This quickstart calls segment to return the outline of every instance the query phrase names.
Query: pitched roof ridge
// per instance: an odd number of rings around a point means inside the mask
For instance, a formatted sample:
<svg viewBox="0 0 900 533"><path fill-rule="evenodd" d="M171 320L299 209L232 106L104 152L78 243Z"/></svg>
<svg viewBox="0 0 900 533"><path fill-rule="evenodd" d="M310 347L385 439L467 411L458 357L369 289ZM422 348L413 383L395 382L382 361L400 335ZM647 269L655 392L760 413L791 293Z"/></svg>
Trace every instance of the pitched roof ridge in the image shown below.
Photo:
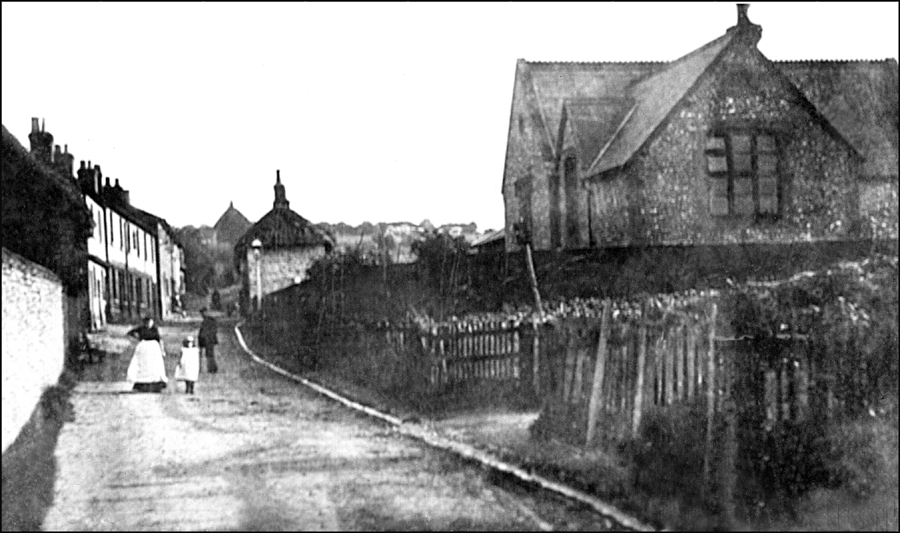
<svg viewBox="0 0 900 533"><path fill-rule="evenodd" d="M692 58L698 54L705 51L710 48L719 44L719 42L727 38L731 38L734 34L731 32L726 32L726 33L685 54L670 62L668 68L652 75L641 81L645 81L655 76L656 76L677 65Z"/></svg>
<svg viewBox="0 0 900 533"><path fill-rule="evenodd" d="M602 96L584 97L580 96L568 97L563 97L563 105L583 103L608 102L620 102L630 100L629 96Z"/></svg>
<svg viewBox="0 0 900 533"><path fill-rule="evenodd" d="M820 60L816 59L786 60L772 60L773 63L780 64L818 64L829 63L842 64L861 63L865 64L872 63L888 63L892 61L896 62L896 58L886 58L882 59L824 59Z"/></svg>
<svg viewBox="0 0 900 533"><path fill-rule="evenodd" d="M669 63L672 61L528 61L524 61L529 65L585 65L596 66L619 65L664 65Z"/></svg>

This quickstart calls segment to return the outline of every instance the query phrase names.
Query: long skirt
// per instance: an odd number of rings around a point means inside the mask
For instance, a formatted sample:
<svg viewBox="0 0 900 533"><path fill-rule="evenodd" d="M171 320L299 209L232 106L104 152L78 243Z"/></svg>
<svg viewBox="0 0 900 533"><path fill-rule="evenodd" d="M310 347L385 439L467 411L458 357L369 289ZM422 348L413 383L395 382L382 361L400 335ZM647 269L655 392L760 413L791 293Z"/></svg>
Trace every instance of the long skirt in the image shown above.
<svg viewBox="0 0 900 533"><path fill-rule="evenodd" d="M145 392L158 392L165 387L168 380L166 374L163 356L159 341L144 340L139 342L135 348L134 355L127 370L126 379L134 383L134 390Z"/></svg>

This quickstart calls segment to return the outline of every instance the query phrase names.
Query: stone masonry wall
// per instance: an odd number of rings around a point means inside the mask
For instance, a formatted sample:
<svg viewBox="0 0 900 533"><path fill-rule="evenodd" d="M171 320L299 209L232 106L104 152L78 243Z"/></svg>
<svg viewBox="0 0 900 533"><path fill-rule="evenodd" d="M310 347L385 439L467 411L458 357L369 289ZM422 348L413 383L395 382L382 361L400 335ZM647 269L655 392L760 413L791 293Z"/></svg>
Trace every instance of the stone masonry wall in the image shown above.
<svg viewBox="0 0 900 533"><path fill-rule="evenodd" d="M279 250L263 250L260 263L260 276L262 280L262 289L263 296L295 284L295 277L302 281L306 279L309 267L319 258L325 255L325 248L321 246ZM257 262L251 249L247 254L247 261L249 281L249 295L251 299L258 294L257 283Z"/></svg>
<svg viewBox="0 0 900 533"><path fill-rule="evenodd" d="M541 145L543 133L539 114L533 114L529 109L529 104L535 98L527 90L521 76L517 75L512 105L509 142L507 150L503 191L505 210L507 249L518 249L512 229L512 225L518 222L521 212L515 192L515 182L518 177L532 176L531 210L532 218L530 222L534 247L540 249L545 249L550 247L549 214L549 187L548 176L555 171L555 164L543 161ZM527 65L520 63L516 69L528 69Z"/></svg>
<svg viewBox="0 0 900 533"><path fill-rule="evenodd" d="M65 328L63 288L58 277L50 271L3 248L2 253L2 405L2 448L4 452L15 439L23 426L29 419L44 390L48 387L56 384L63 369L65 356Z"/></svg>
<svg viewBox="0 0 900 533"><path fill-rule="evenodd" d="M898 239L898 186L896 179L890 180L865 180L860 187L860 213L863 218L863 230L873 237L880 238Z"/></svg>
<svg viewBox="0 0 900 533"><path fill-rule="evenodd" d="M853 157L850 149L830 133L783 80L768 70L761 55L752 48L735 47L706 75L688 98L676 107L664 127L635 157L634 161L616 180L625 180L619 187L637 188L637 194L630 195L628 227L624 232L620 210L603 209L604 196L615 192L615 185L594 182L593 233L599 245L669 245L807 242L848 238L850 229L858 220L857 210L859 161ZM712 216L709 210L710 179L706 170L705 141L712 126L723 123L768 127L779 130L780 170L784 182L782 216L775 220L757 220L751 216ZM748 80L744 85L733 80Z"/></svg>

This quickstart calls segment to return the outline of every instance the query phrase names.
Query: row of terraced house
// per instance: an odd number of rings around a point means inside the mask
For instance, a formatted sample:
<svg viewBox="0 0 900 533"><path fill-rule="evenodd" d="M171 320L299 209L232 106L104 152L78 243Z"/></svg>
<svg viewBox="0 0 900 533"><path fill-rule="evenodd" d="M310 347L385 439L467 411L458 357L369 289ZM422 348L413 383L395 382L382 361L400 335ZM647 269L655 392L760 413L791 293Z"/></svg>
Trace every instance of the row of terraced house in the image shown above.
<svg viewBox="0 0 900 533"><path fill-rule="evenodd" d="M29 138L32 156L65 177L76 181L93 220L93 230L88 240L88 298L90 313L90 329L95 330L104 327L107 322L132 321L145 315L167 320L175 313L184 292L184 253L173 228L162 218L131 205L129 192L121 187L117 178L112 185L109 177L104 177L100 166L81 160L77 174L73 176L74 157L57 144L52 152L53 136L38 126L38 118L33 118Z"/></svg>

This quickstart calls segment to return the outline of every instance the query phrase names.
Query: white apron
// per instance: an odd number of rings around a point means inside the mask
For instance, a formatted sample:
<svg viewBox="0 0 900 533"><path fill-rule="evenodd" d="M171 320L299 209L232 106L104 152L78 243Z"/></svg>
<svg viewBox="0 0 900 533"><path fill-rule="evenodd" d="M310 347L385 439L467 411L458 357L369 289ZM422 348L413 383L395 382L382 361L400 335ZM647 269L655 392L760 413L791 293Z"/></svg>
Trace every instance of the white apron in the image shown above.
<svg viewBox="0 0 900 533"><path fill-rule="evenodd" d="M181 381L197 381L200 369L200 352L198 347L182 347L181 352L181 357L178 365L175 370L175 379Z"/></svg>
<svg viewBox="0 0 900 533"><path fill-rule="evenodd" d="M164 360L159 341L149 340L144 340L139 342L135 348L134 355L129 365L126 376L127 381L139 383L146 383L167 382Z"/></svg>

